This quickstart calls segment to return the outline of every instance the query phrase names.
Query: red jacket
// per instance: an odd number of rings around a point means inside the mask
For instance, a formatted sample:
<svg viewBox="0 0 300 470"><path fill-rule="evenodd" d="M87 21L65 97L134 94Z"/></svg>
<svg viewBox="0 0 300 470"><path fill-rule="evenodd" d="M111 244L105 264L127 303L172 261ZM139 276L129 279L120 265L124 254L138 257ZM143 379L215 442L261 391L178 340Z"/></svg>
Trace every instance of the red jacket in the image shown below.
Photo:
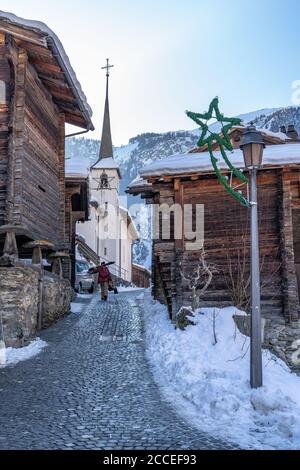
<svg viewBox="0 0 300 470"><path fill-rule="evenodd" d="M101 284L105 283L106 282L110 282L108 281L112 278L111 277L109 270L106 266L101 266L96 268L96 272L98 272L98 283Z"/></svg>

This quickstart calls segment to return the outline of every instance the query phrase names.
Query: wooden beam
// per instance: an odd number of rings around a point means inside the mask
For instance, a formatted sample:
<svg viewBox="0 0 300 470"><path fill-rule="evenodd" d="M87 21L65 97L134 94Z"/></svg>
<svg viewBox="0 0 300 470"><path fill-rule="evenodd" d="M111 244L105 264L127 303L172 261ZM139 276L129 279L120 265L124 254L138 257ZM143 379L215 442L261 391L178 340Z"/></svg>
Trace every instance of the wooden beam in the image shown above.
<svg viewBox="0 0 300 470"><path fill-rule="evenodd" d="M181 183L179 178L176 178L174 181L174 191L179 191L181 187Z"/></svg>
<svg viewBox="0 0 300 470"><path fill-rule="evenodd" d="M57 74L64 76L64 74L60 66L56 65L57 64L41 61L40 59L34 58L30 58L30 63L36 68L40 71L46 72L45 71L52 73Z"/></svg>

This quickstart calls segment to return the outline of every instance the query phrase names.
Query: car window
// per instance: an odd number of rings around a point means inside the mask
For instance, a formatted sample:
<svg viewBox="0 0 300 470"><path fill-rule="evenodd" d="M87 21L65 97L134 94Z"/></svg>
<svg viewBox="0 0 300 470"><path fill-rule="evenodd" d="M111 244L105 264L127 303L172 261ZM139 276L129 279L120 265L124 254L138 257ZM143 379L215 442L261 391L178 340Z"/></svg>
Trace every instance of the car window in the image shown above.
<svg viewBox="0 0 300 470"><path fill-rule="evenodd" d="M83 262L79 261L77 261L76 264L76 271L77 273L81 273L81 274L85 273L89 270L89 266L88 263Z"/></svg>

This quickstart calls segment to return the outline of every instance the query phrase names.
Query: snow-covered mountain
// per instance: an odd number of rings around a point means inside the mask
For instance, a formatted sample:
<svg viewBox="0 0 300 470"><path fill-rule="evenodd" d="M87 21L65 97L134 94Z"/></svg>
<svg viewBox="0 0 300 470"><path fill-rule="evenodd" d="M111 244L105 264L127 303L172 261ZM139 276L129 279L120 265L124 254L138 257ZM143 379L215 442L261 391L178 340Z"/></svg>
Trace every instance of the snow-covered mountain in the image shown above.
<svg viewBox="0 0 300 470"><path fill-rule="evenodd" d="M134 137L130 139L128 144L114 148L114 155L121 168L122 177L121 190L123 193L129 182L137 176L140 168L154 161L176 153L184 153L197 144L199 133L199 129L192 131L179 131L163 133L145 133ZM273 131L278 131L281 125L294 124L300 136L300 107L287 107L283 108L263 109L238 116L247 123L253 121L257 127L263 127ZM72 166L72 160L85 159L92 164L96 160L99 152L100 140L81 138L70 138L66 140L66 154L69 159L68 163L68 167Z"/></svg>
<svg viewBox="0 0 300 470"><path fill-rule="evenodd" d="M147 133L139 135L130 139L128 144L118 147L114 147L114 157L120 166L122 175L121 186L121 193L123 193L128 185L138 174L140 169L151 162L158 160L177 153L183 153L196 146L199 136L199 129L191 131L181 131L162 133ZM300 136L300 107L287 107L283 108L264 109L240 115L239 117L248 124L252 120L258 128L266 128L274 132L278 131L280 126L285 125L294 124ZM96 161L99 153L100 141L81 137L82 138L70 138L66 140L66 145L67 165L68 171L72 171L72 167L76 168L81 167L85 168ZM145 242L134 248L135 255L135 261L141 264L146 264L149 268L151 247L149 243ZM139 202L138 197L129 197L128 206ZM141 219L149 218L149 214L144 211ZM144 220L137 220L139 226ZM214 124L210 127L214 131Z"/></svg>

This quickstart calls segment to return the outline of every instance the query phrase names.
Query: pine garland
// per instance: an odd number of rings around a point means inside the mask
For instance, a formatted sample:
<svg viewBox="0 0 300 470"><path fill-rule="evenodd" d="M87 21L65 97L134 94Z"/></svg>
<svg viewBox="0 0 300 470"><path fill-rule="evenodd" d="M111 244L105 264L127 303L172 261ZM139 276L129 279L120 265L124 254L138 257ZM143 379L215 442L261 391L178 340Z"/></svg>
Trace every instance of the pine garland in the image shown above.
<svg viewBox="0 0 300 470"><path fill-rule="evenodd" d="M233 151L233 147L230 140L230 136L229 132L233 126L240 124L241 120L238 118L229 118L224 116L219 110L219 101L217 97L211 101L208 112L204 113L196 113L188 111L186 113L188 117L189 117L201 127L201 134L198 143L197 142L198 147L208 146L208 150L214 170L221 184L225 187L226 191L230 194L244 206L249 207L249 202L247 198L242 195L240 191L234 190L228 183L227 179L221 172L217 164L218 160L214 155L213 150L213 144L217 143L219 147L223 159L231 172L243 183L248 184L249 180L241 171L234 167L227 155L225 150ZM207 122L214 117L215 119L222 124L221 133L215 133L210 131Z"/></svg>

